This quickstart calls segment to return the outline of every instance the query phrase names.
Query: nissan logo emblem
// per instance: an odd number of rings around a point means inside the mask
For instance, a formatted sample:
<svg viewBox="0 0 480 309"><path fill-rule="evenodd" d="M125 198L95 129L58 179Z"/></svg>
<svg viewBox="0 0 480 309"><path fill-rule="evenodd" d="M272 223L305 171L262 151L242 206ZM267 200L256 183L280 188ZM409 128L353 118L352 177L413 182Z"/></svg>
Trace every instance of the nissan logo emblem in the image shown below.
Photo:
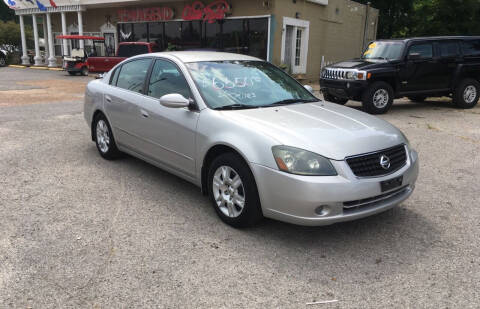
<svg viewBox="0 0 480 309"><path fill-rule="evenodd" d="M387 155L382 155L380 158L380 164L383 169L388 170L390 168L391 164L389 157L385 156Z"/></svg>

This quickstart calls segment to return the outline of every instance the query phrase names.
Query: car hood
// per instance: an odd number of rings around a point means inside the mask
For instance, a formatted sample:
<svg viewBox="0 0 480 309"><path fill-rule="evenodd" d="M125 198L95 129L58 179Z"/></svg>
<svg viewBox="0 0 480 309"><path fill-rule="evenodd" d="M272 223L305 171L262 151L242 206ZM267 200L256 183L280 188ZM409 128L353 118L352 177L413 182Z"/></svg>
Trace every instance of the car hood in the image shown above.
<svg viewBox="0 0 480 309"><path fill-rule="evenodd" d="M254 130L260 134L264 134L278 141L278 145L286 145L307 150L335 160L342 160L346 157L389 148L407 142L401 132L391 124L381 119L348 107L325 102L290 105L286 106L221 112L223 116L237 124L240 124Z"/></svg>
<svg viewBox="0 0 480 309"><path fill-rule="evenodd" d="M388 66L390 61L378 59L365 60L367 59L352 59L354 60L345 61L333 64L327 67L330 68L355 69L362 70L366 70L366 69L382 67L386 65Z"/></svg>

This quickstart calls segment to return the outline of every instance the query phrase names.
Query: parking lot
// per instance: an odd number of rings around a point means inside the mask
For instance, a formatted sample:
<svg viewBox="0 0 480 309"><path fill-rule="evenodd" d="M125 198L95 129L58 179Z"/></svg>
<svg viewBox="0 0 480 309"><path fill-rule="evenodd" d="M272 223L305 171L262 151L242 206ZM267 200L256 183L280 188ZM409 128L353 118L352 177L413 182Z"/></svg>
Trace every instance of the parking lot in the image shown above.
<svg viewBox="0 0 480 309"><path fill-rule="evenodd" d="M84 86L92 77L70 77L66 73L30 69L0 68L0 308L135 308L144 307L179 308L478 308L480 281L480 193L480 106L471 110L456 110L448 99L427 100L424 104L399 99L389 113L381 116L401 129L420 154L421 172L414 195L397 208L367 219L325 227L307 228L266 220L256 228L237 230L221 223L207 198L195 186L130 156L114 162L104 161L98 154L82 115ZM306 305L327 300L339 300L329 304ZM348 106L359 108L359 103L349 102Z"/></svg>

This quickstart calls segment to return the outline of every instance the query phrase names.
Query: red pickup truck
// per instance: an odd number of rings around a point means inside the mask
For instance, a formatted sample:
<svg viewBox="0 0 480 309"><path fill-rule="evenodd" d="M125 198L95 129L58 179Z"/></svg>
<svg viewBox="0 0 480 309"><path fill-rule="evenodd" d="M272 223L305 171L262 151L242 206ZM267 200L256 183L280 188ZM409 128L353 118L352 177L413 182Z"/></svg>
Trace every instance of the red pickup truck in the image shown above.
<svg viewBox="0 0 480 309"><path fill-rule="evenodd" d="M107 72L112 69L115 65L128 58L134 56L142 54L151 53L160 51L158 47L155 43L139 42L123 42L120 43L116 53L116 57L89 57L87 61L89 72Z"/></svg>

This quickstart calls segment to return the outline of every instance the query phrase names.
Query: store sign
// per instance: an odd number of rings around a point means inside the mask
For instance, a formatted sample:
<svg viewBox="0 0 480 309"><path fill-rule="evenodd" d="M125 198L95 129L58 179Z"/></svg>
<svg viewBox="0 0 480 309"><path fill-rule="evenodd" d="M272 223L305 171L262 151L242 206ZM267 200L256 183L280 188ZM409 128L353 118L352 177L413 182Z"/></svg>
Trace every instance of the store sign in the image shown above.
<svg viewBox="0 0 480 309"><path fill-rule="evenodd" d="M218 20L224 19L226 16L226 14L230 12L231 8L226 0L217 0L206 6L200 1L195 1L190 5L186 5L183 11L182 16L183 20L202 20L212 23Z"/></svg>
<svg viewBox="0 0 480 309"><path fill-rule="evenodd" d="M118 17L120 22L131 22L152 21L166 21L174 19L174 12L172 8L166 7L155 7L153 8L147 8L125 9L118 9Z"/></svg>

